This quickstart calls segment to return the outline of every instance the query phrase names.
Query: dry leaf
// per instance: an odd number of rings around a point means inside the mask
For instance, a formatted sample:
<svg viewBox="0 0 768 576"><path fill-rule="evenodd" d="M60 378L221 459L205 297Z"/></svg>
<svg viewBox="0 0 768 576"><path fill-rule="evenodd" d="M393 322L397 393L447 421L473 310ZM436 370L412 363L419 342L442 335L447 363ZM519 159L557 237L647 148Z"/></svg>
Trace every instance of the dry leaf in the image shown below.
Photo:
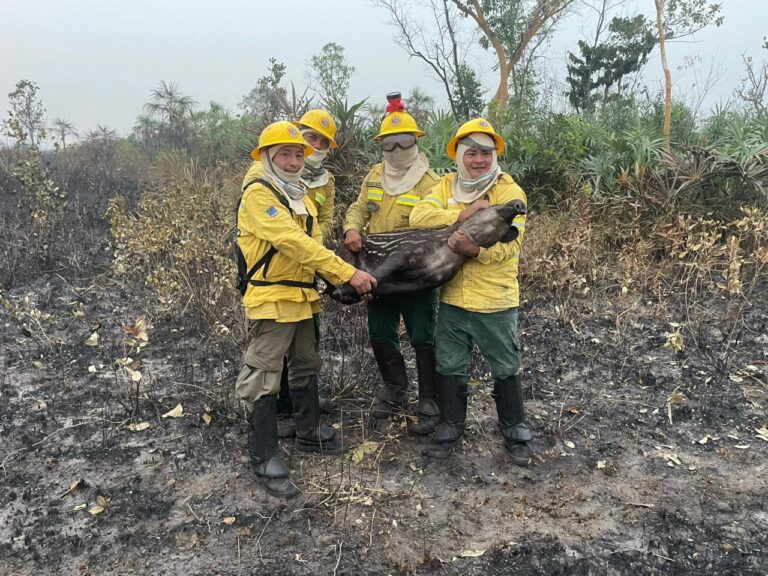
<svg viewBox="0 0 768 576"><path fill-rule="evenodd" d="M667 460L668 465L672 466L676 464L681 465L682 463L677 454L674 454L667 453L663 454L663 456L665 460Z"/></svg>
<svg viewBox="0 0 768 576"><path fill-rule="evenodd" d="M142 422L138 423L131 423L128 427L129 430L136 432L145 430L149 428L150 428L151 424L148 422Z"/></svg>
<svg viewBox="0 0 768 576"><path fill-rule="evenodd" d="M108 500L103 496L101 495L97 495L96 499L96 503L104 508L107 508L108 504Z"/></svg>
<svg viewBox="0 0 768 576"><path fill-rule="evenodd" d="M82 504L77 505L71 510L74 511L79 511L85 509L87 505L84 503Z"/></svg>
<svg viewBox="0 0 768 576"><path fill-rule="evenodd" d="M78 479L71 484L67 491L60 495L59 498L63 498L69 494L76 490L81 486L82 480Z"/></svg>
<svg viewBox="0 0 768 576"><path fill-rule="evenodd" d="M602 469L606 468L606 461L604 460L600 460L598 461L597 462L597 466L596 464L597 469Z"/></svg>
<svg viewBox="0 0 768 576"><path fill-rule="evenodd" d="M39 369L43 369L44 367L44 363L41 361L33 361L32 364L35 368Z"/></svg>
<svg viewBox="0 0 768 576"><path fill-rule="evenodd" d="M768 441L768 426L765 426L761 428L756 428L755 430L757 433L756 438L758 438L764 441Z"/></svg>
<svg viewBox="0 0 768 576"><path fill-rule="evenodd" d="M366 441L361 444L354 449L351 454L351 458L352 462L357 463L361 462L365 455L374 452L378 449L379 443L371 441Z"/></svg>
<svg viewBox="0 0 768 576"><path fill-rule="evenodd" d="M74 317L80 319L85 317L85 308L82 302L79 302L75 308L72 313Z"/></svg>
<svg viewBox="0 0 768 576"><path fill-rule="evenodd" d="M483 555L486 551L486 550L482 549L484 550L466 550L460 553L459 556L463 558L470 558L479 557Z"/></svg>
<svg viewBox="0 0 768 576"><path fill-rule="evenodd" d="M744 381L742 377L735 374L729 374L729 380L730 380L735 383L741 383Z"/></svg>
<svg viewBox="0 0 768 576"><path fill-rule="evenodd" d="M175 408L164 414L161 416L164 418L172 417L173 418L179 418L183 416L183 408L181 404L178 404Z"/></svg>
<svg viewBox="0 0 768 576"><path fill-rule="evenodd" d="M669 348L673 349L677 352L682 352L684 349L684 342L682 334L678 331L671 333L667 333L667 339L664 345L665 348Z"/></svg>
<svg viewBox="0 0 768 576"><path fill-rule="evenodd" d="M575 449L576 447L575 443L569 440L568 440L564 442L566 446L571 449Z"/></svg>
<svg viewBox="0 0 768 576"><path fill-rule="evenodd" d="M131 380L134 382L138 382L142 379L142 375L140 371L136 370L131 372Z"/></svg>
<svg viewBox="0 0 768 576"><path fill-rule="evenodd" d="M93 515L97 515L102 513L107 508L98 504L91 504L89 508L88 507L88 512Z"/></svg>
<svg viewBox="0 0 768 576"><path fill-rule="evenodd" d="M212 418L207 412L204 412L202 415L202 419L206 425L210 425Z"/></svg>
<svg viewBox="0 0 768 576"><path fill-rule="evenodd" d="M91 373L96 373L97 371L97 369L95 365L89 365L88 368L88 372Z"/></svg>
<svg viewBox="0 0 768 576"><path fill-rule="evenodd" d="M231 525L235 523L236 519L236 517L232 516L228 517L223 518L222 522L228 525Z"/></svg>
<svg viewBox="0 0 768 576"><path fill-rule="evenodd" d="M98 332L93 332L89 338L84 342L85 345L93 347L98 346L99 342L99 336Z"/></svg>

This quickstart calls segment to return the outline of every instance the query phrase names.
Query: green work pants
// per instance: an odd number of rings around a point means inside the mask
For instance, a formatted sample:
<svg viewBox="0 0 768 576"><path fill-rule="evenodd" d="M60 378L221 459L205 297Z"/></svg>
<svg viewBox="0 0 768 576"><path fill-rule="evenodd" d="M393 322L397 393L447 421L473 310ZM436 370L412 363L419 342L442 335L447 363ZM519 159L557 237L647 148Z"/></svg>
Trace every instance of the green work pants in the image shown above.
<svg viewBox="0 0 768 576"><path fill-rule="evenodd" d="M484 313L470 311L440 302L435 340L437 370L441 375L457 377L466 382L473 344L476 344L490 365L493 378L498 379L516 375L521 371L521 348L518 336L518 308L512 308L498 312Z"/></svg>
<svg viewBox="0 0 768 576"><path fill-rule="evenodd" d="M434 341L438 296L437 289L425 292L408 294L377 299L372 301L368 305L368 320L369 336L372 341L377 340L396 350L400 350L399 330L400 320L402 316L412 346L432 346Z"/></svg>

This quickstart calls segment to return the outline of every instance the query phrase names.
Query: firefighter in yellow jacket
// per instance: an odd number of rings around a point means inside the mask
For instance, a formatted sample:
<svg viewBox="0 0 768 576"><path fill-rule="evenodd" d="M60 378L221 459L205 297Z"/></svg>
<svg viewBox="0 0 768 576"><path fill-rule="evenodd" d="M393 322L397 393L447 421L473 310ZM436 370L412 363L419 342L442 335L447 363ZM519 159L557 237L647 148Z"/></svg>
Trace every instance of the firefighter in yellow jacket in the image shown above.
<svg viewBox="0 0 768 576"><path fill-rule="evenodd" d="M471 257L454 278L441 288L436 335L436 343L440 420L434 431L434 444L426 454L443 459L462 438L466 421L468 366L474 341L489 362L494 380L494 397L505 446L515 464L525 466L529 463L531 434L525 422L520 374L521 366L521 347L517 329L519 300L518 263L525 222L524 215L512 222L519 232L515 240L485 248L475 245L461 232L455 232L449 240L449 247L455 252ZM444 176L432 192L413 209L410 218L411 227L418 228L450 226L469 217L476 211L517 199L526 201L525 194L512 178L498 168L497 157L504 149L504 141L485 119L474 119L462 125L447 146L448 157L456 161L458 172Z"/></svg>
<svg viewBox="0 0 768 576"><path fill-rule="evenodd" d="M336 124L332 116L325 110L314 109L306 112L296 124L305 140L314 149L305 159L304 167L301 173L301 181L307 188L307 196L313 203L317 212L317 222L322 233L323 242L327 244L331 240L334 226L335 178L323 165L330 151L336 148ZM296 431L288 382L287 361L284 366L281 381L281 389L277 399L278 421L278 436L282 438L294 437ZM263 163L255 160L244 181L245 183L261 175L263 171ZM319 340L319 315L315 315L316 335ZM321 397L321 406L331 404L328 398Z"/></svg>
<svg viewBox="0 0 768 576"><path fill-rule="evenodd" d="M288 357L289 381L296 425L296 450L336 455L342 450L332 428L321 424L317 388L317 376L321 363L317 348L313 315L319 311L319 295L314 285L315 272L321 273L332 282L349 282L361 295L370 292L375 285L375 278L349 265L323 246L314 203L308 199L301 178L305 157L313 152L295 125L284 121L271 124L260 134L258 147L252 153L253 160L262 160L260 176L251 179L247 176L238 212L238 244L247 265L248 281L242 302L249 322L249 339L242 369L236 382L236 392L245 405L250 425L248 447L257 476L271 493L282 496L294 496L299 490L289 479L289 470L278 453L276 403L284 357Z"/></svg>
<svg viewBox="0 0 768 576"><path fill-rule="evenodd" d="M417 138L424 135L411 115L406 112L398 96L390 100L376 140L380 142L383 153L383 162L372 167L364 180L357 200L349 207L344 225L344 243L353 252L361 252L363 244L362 234L408 230L411 210L437 183L439 177L430 169L427 157L417 148ZM417 413L419 419L410 429L416 433L430 434L438 420L437 392L435 374L434 338L437 292L433 290L423 293L377 299L368 303L368 327L372 348L383 382L377 393L372 413L373 418L383 419L404 406L408 381L404 360L400 350L399 329L401 316L416 354L419 394Z"/></svg>

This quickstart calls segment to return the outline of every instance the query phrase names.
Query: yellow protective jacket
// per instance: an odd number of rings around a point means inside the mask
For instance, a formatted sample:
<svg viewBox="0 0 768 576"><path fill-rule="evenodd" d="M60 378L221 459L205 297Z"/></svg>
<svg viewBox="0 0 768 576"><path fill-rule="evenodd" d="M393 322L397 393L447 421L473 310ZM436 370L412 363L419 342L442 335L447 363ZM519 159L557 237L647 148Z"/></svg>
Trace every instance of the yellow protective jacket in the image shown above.
<svg viewBox="0 0 768 576"><path fill-rule="evenodd" d="M271 282L288 281L312 284L316 271L333 284L348 282L356 270L322 245L322 233L319 226L313 226L311 238L307 233L307 216L294 214L280 203L274 193L261 183L254 183L245 188L238 212L238 242L249 268L261 259L273 245L277 251L271 259L265 274L263 268L254 275L253 280ZM268 318L283 322L290 322L309 318L318 310L319 293L313 288L272 284L264 286L249 285L243 299L246 315L252 319ZM263 174L262 169L252 165L244 181L244 185ZM317 211L313 202L304 196L303 202L312 218L317 218Z"/></svg>
<svg viewBox="0 0 768 576"><path fill-rule="evenodd" d="M335 179L333 175L329 173L329 180L325 185L320 187L307 189L307 197L314 203L317 213L316 223L319 224L323 237L323 242L327 242L331 239L334 225L335 193ZM263 177L263 165L261 161L253 162L244 179L243 185L255 178Z"/></svg>
<svg viewBox="0 0 768 576"><path fill-rule="evenodd" d="M465 263L454 278L442 287L440 293L441 302L477 312L494 312L519 306L518 263L525 226L525 216L518 216L512 224L520 230L517 239L508 243L498 243L489 248L480 247L479 255ZM410 222L411 228L430 228L451 226L456 223L459 213L470 205L457 202L453 197L452 190L455 174L449 174L441 178L440 183L411 211ZM486 195L491 205L503 204L518 199L527 203L526 195L509 175L502 173L498 181Z"/></svg>
<svg viewBox="0 0 768 576"><path fill-rule="evenodd" d="M422 177L413 190L398 196L392 196L384 192L381 182L383 164L375 164L363 180L360 193L356 201L349 206L346 216L343 231L354 230L360 233L372 234L409 229L409 218L411 211L421 199L425 197L438 182L439 178L430 168Z"/></svg>

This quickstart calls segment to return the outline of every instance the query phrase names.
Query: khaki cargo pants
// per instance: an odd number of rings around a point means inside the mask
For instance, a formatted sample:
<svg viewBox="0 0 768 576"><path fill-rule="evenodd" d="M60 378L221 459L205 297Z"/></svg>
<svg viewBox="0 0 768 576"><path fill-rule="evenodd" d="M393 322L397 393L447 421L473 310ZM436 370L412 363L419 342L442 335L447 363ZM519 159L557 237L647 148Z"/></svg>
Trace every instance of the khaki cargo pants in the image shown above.
<svg viewBox="0 0 768 576"><path fill-rule="evenodd" d="M288 361L288 381L290 389L301 389L309 385L312 377L317 375L321 367L321 360L318 350L315 334L315 322L312 317L298 322L284 323L263 319L249 321L249 337L248 344L244 357L244 365L238 376L235 389L238 396L244 404L249 414L254 403L263 396L279 394L280 384L284 356Z"/></svg>

